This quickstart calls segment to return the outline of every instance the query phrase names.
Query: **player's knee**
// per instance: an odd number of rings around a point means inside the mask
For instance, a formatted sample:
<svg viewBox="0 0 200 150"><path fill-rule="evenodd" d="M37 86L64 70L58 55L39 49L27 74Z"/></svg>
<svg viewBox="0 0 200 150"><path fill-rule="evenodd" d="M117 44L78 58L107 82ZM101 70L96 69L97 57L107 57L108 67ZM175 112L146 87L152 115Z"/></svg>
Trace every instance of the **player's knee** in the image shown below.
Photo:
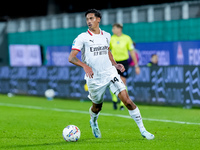
<svg viewBox="0 0 200 150"><path fill-rule="evenodd" d="M92 111L95 113L99 113L101 111L102 107L103 106L99 106L97 107L93 107Z"/></svg>
<svg viewBox="0 0 200 150"><path fill-rule="evenodd" d="M136 106L132 101L130 98L128 98L124 101L124 105L130 110L132 110L136 108Z"/></svg>
<svg viewBox="0 0 200 150"><path fill-rule="evenodd" d="M130 107L132 105L132 101L130 99L126 99L124 102L124 104L126 107Z"/></svg>
<svg viewBox="0 0 200 150"><path fill-rule="evenodd" d="M122 100L124 104L129 110L134 110L132 109L136 108L135 104L133 103L128 94L125 90L119 93L121 94L118 95L121 100Z"/></svg>
<svg viewBox="0 0 200 150"><path fill-rule="evenodd" d="M95 109L97 110L95 111L100 112L102 108L102 107L99 107Z"/></svg>

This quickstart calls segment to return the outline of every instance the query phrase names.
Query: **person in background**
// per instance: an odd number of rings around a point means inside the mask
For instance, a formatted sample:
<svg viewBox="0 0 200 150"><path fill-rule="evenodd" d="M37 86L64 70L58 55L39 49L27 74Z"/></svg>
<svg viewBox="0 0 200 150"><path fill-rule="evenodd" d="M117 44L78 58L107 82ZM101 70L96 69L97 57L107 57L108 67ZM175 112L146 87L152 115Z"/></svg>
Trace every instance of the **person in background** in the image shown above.
<svg viewBox="0 0 200 150"><path fill-rule="evenodd" d="M151 56L151 60L147 65L148 67L157 66L158 66L158 58L157 54L152 54Z"/></svg>
<svg viewBox="0 0 200 150"><path fill-rule="evenodd" d="M137 62L139 62L139 53L138 55L139 51L134 47L136 47L136 43L134 42L133 41L135 55L136 55ZM133 67L134 65L135 67L135 64L131 57L130 53L129 55L129 59L128 60L129 66Z"/></svg>
<svg viewBox="0 0 200 150"><path fill-rule="evenodd" d="M117 63L123 64L124 68L125 66L125 71L123 72L118 71L122 80L126 86L126 80L128 77L128 71L129 65L128 61L129 57L129 53L135 65L135 70L136 74L139 74L140 72L140 68L139 68L137 59L135 53L132 39L127 35L122 33L123 26L122 24L116 23L112 26L112 30L113 34L110 41L110 49L114 59ZM116 111L117 108L117 105L118 99L115 94L114 94L110 91L112 98L113 103L113 107ZM124 106L123 102L120 102L120 110L124 110ZM127 90L127 87L126 88Z"/></svg>

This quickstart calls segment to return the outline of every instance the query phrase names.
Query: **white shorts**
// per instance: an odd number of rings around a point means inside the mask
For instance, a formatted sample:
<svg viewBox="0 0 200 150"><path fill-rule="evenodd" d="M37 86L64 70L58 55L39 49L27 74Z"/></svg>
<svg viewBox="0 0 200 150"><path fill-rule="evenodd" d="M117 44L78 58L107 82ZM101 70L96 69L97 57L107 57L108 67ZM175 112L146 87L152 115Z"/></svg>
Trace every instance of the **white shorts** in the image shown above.
<svg viewBox="0 0 200 150"><path fill-rule="evenodd" d="M121 91L126 90L126 88L122 80L121 79L119 74L118 74L116 69L114 67L114 71L113 68L111 73L104 73L100 75L97 76L99 77L91 78L93 79L87 78L86 80L88 87L89 94L88 97L92 102L96 104L100 104L102 103L104 99L103 99L105 92L108 86L112 92L117 96Z"/></svg>

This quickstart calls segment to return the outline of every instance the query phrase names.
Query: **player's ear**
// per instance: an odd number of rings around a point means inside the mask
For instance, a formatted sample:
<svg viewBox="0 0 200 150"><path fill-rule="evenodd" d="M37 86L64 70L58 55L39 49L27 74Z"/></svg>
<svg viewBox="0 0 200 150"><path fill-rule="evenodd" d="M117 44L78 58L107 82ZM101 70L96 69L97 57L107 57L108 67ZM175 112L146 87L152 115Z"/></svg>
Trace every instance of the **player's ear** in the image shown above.
<svg viewBox="0 0 200 150"><path fill-rule="evenodd" d="M101 18L98 17L97 20L98 24L99 22L100 24Z"/></svg>

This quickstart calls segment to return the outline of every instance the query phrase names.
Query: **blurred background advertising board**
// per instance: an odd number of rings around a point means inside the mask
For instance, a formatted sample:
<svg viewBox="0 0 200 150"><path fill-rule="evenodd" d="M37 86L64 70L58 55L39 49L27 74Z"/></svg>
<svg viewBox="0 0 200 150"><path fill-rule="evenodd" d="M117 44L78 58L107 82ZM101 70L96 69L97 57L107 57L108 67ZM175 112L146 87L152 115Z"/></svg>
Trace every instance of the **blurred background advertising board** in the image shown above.
<svg viewBox="0 0 200 150"><path fill-rule="evenodd" d="M42 64L42 62L41 49L39 45L9 45L9 49L10 63L11 66L41 66Z"/></svg>

